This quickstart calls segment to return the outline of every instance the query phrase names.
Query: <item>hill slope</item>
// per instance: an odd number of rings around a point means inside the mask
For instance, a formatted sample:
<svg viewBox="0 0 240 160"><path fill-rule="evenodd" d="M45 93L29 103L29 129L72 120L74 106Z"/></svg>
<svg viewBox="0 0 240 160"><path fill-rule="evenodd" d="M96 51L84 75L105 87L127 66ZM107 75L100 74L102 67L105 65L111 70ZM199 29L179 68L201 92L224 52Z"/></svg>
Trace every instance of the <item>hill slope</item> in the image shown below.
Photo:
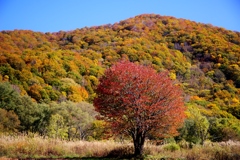
<svg viewBox="0 0 240 160"><path fill-rule="evenodd" d="M148 15L141 15L113 24L78 29L66 32L62 31L54 33L42 33L23 30L5 31L0 32L0 81L9 81L22 94L27 94L38 102L63 101L68 100L76 102L87 101L91 102L95 96L94 89L98 83L98 78L104 73L104 69L121 59L127 59L131 61L153 66L158 71L167 69L170 73L170 77L180 83L185 92L186 105L198 106L202 114L208 117L226 118L235 119L239 124L240 114L240 33L213 26L209 24L203 24L183 19L178 19L171 17L150 14Z"/></svg>

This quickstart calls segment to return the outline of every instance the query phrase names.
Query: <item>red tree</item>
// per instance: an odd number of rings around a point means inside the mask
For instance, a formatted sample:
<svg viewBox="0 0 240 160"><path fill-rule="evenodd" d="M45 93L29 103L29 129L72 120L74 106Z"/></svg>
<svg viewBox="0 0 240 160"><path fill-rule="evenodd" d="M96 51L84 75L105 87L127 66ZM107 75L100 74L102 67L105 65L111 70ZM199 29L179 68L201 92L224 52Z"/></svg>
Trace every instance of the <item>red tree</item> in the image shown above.
<svg viewBox="0 0 240 160"><path fill-rule="evenodd" d="M101 118L110 123L113 132L118 133L124 133L131 136L133 139L135 151L135 155L142 155L144 143L146 137L149 132L158 134L160 136L177 134L177 129L183 121L185 116L184 111L184 105L182 95L182 90L169 79L167 71L158 73L152 68L128 62L120 62L105 71L105 75L100 79L100 83L97 88L97 96L94 100L94 105L97 111L101 114Z"/></svg>

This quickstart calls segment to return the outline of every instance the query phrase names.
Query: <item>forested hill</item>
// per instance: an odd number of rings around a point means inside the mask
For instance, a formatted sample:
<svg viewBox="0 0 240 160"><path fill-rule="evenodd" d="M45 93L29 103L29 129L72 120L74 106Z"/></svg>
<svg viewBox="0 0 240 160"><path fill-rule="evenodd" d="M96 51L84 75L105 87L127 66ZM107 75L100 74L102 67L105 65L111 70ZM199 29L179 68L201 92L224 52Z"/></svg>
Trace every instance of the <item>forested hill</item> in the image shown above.
<svg viewBox="0 0 240 160"><path fill-rule="evenodd" d="M203 115L210 117L240 119L240 33L213 26L209 24L198 23L188 20L171 17L152 14L145 14L124 20L117 23L100 26L87 27L70 31L61 31L53 33L44 33L25 30L4 31L0 32L0 82L9 81L17 91L23 95L27 94L38 102L43 102L48 103L52 101L60 102L68 100L75 102L86 101L91 102L95 96L94 89L98 83L98 78L104 73L104 69L110 66L121 59L125 59L147 65L152 65L157 71L168 70L170 77L180 83L185 92L185 100L187 105L197 106Z"/></svg>

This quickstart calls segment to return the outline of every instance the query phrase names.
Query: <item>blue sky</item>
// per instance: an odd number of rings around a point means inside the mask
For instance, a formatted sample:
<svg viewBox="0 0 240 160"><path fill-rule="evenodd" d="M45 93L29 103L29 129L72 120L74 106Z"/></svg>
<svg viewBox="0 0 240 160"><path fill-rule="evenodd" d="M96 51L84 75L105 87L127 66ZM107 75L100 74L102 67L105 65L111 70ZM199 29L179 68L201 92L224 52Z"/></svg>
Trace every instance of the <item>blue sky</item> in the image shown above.
<svg viewBox="0 0 240 160"><path fill-rule="evenodd" d="M232 30L240 32L240 0L0 0L0 31L4 30L25 29L43 32L56 32L61 30L66 31L73 30L77 28L95 26L118 22L137 15L149 13L164 15L187 19L197 22L206 23Z"/></svg>

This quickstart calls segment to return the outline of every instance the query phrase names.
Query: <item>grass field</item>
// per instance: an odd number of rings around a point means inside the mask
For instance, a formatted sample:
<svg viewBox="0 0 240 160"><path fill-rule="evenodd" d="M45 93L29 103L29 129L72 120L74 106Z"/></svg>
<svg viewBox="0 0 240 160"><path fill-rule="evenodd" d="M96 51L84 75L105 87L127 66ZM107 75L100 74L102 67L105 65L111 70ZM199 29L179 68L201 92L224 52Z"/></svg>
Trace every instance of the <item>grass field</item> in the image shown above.
<svg viewBox="0 0 240 160"><path fill-rule="evenodd" d="M15 136L0 136L0 160L15 159L31 159L48 158L67 159L65 158L74 159L112 159L116 158L127 159L131 159L133 152L133 148L132 143L120 143L112 141L94 141L90 142L84 141L64 141L52 139L46 139L39 137ZM180 144L171 143L159 146L153 145L149 143L146 144L144 150L144 159L151 159L192 160L240 160L240 142L227 141L229 142L214 143L206 142L204 146L196 145L189 149L184 143Z"/></svg>

